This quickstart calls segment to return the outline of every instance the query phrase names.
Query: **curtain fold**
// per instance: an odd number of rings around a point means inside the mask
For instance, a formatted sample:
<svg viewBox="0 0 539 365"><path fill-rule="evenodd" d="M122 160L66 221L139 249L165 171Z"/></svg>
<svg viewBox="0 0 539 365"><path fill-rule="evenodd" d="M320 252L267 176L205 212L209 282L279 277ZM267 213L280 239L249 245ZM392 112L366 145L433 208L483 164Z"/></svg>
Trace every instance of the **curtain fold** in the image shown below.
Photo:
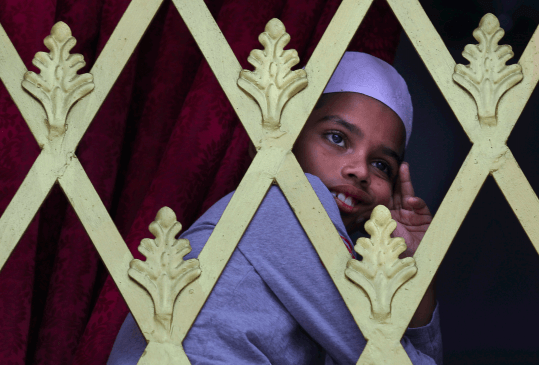
<svg viewBox="0 0 539 365"><path fill-rule="evenodd" d="M247 153L248 138L215 78L171 1L165 1L79 145L77 155L132 253L138 258L142 258L137 249L141 239L150 236L148 227L161 207L166 205L173 209L185 230L208 208L238 185L249 164ZM82 225L59 187L55 186L0 273L0 358L4 364L104 364L120 327L127 313L127 307L110 278ZM4 0L0 5L0 21L28 69L38 71L31 63L34 53L47 50L42 43L56 21L65 21L70 27L78 43L71 53L83 53L87 64L79 73L88 72L109 38L128 5L130 0L50 1L46 3L38 0ZM279 17L293 38L288 47L298 50L303 66L310 56L339 5L340 0L206 0L207 4L243 68L253 69L246 61L250 51L261 47L257 38L270 18ZM39 148L20 114L2 84L0 91L0 211L4 211L39 153ZM401 28L385 1L375 1L348 49L370 53L392 63Z"/></svg>

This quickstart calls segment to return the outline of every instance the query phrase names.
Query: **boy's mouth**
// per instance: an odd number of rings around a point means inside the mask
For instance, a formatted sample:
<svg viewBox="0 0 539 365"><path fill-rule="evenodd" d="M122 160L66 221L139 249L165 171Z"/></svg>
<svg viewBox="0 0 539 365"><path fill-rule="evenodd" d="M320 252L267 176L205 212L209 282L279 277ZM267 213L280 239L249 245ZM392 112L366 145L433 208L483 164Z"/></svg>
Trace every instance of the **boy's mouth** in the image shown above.
<svg viewBox="0 0 539 365"><path fill-rule="evenodd" d="M368 194L355 188L341 186L343 187L335 187L335 189L330 189L330 191L334 197L340 210L346 213L353 213L362 208L359 206L369 202Z"/></svg>
<svg viewBox="0 0 539 365"><path fill-rule="evenodd" d="M331 191L332 195L334 196L336 200L340 201L340 202L348 207L353 208L354 208L357 203L357 200L343 193L338 193L334 191Z"/></svg>

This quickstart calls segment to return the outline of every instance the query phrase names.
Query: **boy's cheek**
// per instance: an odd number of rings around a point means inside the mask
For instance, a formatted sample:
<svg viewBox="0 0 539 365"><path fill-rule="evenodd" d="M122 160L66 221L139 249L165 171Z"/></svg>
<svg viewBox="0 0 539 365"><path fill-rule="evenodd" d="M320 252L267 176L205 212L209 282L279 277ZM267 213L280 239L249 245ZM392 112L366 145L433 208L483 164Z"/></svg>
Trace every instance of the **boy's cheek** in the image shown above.
<svg viewBox="0 0 539 365"><path fill-rule="evenodd" d="M394 195L395 191L391 183L390 182L386 182L385 186L381 189L380 188L380 192L378 196L378 201L376 205L383 205L389 209L393 209L394 201Z"/></svg>

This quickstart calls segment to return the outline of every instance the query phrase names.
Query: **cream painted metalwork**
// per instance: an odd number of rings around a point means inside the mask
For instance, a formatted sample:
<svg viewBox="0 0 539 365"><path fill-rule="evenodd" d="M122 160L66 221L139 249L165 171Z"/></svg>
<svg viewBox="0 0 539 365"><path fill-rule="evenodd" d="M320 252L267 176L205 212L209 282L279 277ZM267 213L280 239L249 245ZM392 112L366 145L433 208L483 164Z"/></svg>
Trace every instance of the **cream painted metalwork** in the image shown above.
<svg viewBox="0 0 539 365"><path fill-rule="evenodd" d="M500 28L499 22L493 14L487 14L481 20L478 28L474 31L473 35L479 43L478 45L466 45L463 55L470 63L467 67L460 64L456 66L453 79L468 91L475 99L478 110L479 123L486 126L497 126L496 111L499 100L506 91L522 80L522 68L519 64L508 66L504 64L515 55L509 45L498 46L498 41L504 36L504 30Z"/></svg>
<svg viewBox="0 0 539 365"><path fill-rule="evenodd" d="M241 70L237 85L258 102L262 115L262 125L266 132L273 133L272 138L278 138L287 132L280 130L281 125L280 120L283 107L293 96L306 87L308 83L306 72L302 70L291 71L291 68L299 63L298 51L292 50L283 50L290 40L290 35L286 33L283 23L277 19L272 19L267 24L265 30L259 37L260 43L264 45L264 51L258 50L251 51L248 61L255 67L255 71Z"/></svg>
<svg viewBox="0 0 539 365"><path fill-rule="evenodd" d="M362 288L368 295L371 305L372 318L380 323L387 323L391 316L391 302L397 290L417 273L417 269L414 258L408 257L399 260L399 255L405 251L407 247L402 237L390 237L397 226L396 222L392 219L389 209L382 205L378 205L372 212L370 218L365 224L365 230L371 235L371 239L359 238L354 249L363 257L362 261L350 259L345 272L346 276Z"/></svg>
<svg viewBox="0 0 539 365"><path fill-rule="evenodd" d="M151 227L157 239L141 243L147 259L145 263L134 260L74 153L76 147L163 0L133 0L90 72L95 88L90 92L89 76L78 76L85 86L58 112L40 106L38 101L23 89L22 84L42 101L41 92L45 89L35 74L23 81L27 71L4 30L0 26L0 77L30 128L42 151L0 220L0 268L4 264L55 182L60 184L79 217L149 343L139 363L154 364L189 363L181 344L271 184L277 183L289 202L368 343L357 364L411 364L399 341L480 188L489 174L494 177L538 252L539 248L539 201L506 144L509 135L539 79L539 32L535 32L519 62L523 80L511 88L501 86L498 91L484 87L486 80L497 84L489 68L483 69L472 60L486 48L482 40L474 52L473 46L466 46L471 66L457 66L417 0L388 0L389 4L472 142L473 146L437 212L414 257L416 269L403 260L408 282L394 284L395 293L383 310L368 310L375 295L358 288L344 273L351 258L291 151L292 145L373 0L343 0L338 10L305 68L305 73L289 69L298 62L292 50L281 52L288 39L280 22L272 20L267 27L266 47L280 45L272 60L263 60L269 54L254 50L250 62L268 65L270 73L264 76L262 69L244 73L203 0L172 0L180 13L240 119L258 152L215 229L198 258L200 273L194 261L182 262L187 243L173 238L179 227L172 212L166 209L161 210ZM160 244L162 249L175 251L173 260L184 265L185 280L179 278L176 290L165 294L150 288L162 273L152 271L152 256ZM501 32L493 31L494 17L487 15L480 28L492 36L491 49L505 66L507 49L497 45ZM70 42L66 28L60 24L50 34L59 42ZM382 211L380 216L374 213L371 219L389 227ZM478 80L479 87L466 90L459 85L469 85L469 80ZM362 282L350 269L358 266L352 261L347 273L357 282ZM280 57L285 57L286 69L271 63ZM162 280L174 281L178 273L169 271ZM168 296L165 306L157 305L160 296ZM496 100L484 108L479 100ZM514 80L504 82L513 85L519 76L509 76ZM57 138L62 138L61 146L54 148ZM90 93L73 105L83 94L82 89ZM261 99L260 93L270 96L270 101ZM477 78L477 72L488 76L483 80ZM267 76L264 86L256 82ZM285 73L271 75L277 68ZM266 134L267 127L278 132ZM365 248L366 240L356 247Z"/></svg>
<svg viewBox="0 0 539 365"><path fill-rule="evenodd" d="M76 40L72 36L70 28L64 22L58 22L51 30L51 35L45 38L44 43L51 53L37 52L32 63L41 70L40 76L31 71L25 73L22 86L37 98L43 106L47 115L46 124L49 130L48 141L57 140L64 135L66 127L66 117L73 104L86 95L94 89L93 76L88 73L81 75L77 75L77 71L84 67L85 63L82 55L78 54L71 55L69 51L75 46Z"/></svg>
<svg viewBox="0 0 539 365"><path fill-rule="evenodd" d="M154 235L156 239L143 239L138 249L146 257L145 261L135 259L131 261L130 268L128 272L129 276L136 281L148 291L154 304L154 322L155 336L159 342L170 342L173 309L176 298L183 288L201 275L198 259L182 260L192 250L188 240L174 238L181 230L182 226L176 219L175 213L167 206L159 210L155 221L151 223L149 229Z"/></svg>

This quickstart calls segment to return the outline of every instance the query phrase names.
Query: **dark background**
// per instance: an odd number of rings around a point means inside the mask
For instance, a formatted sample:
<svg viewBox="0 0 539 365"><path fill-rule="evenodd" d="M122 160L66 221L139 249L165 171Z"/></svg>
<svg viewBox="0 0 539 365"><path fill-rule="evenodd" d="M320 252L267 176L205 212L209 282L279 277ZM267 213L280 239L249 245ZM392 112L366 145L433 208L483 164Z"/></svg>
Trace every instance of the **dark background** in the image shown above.
<svg viewBox="0 0 539 365"><path fill-rule="evenodd" d="M489 176L471 208L439 269L437 281L437 292L440 308L444 350L444 364L539 364L539 256L493 178ZM434 214L471 148L471 143L404 32L403 32L394 65L407 81L414 104L414 126L406 158L410 162L413 182L417 195L425 199ZM499 44L510 44L516 56L507 63L517 63L539 22L539 0L462 1L434 0L421 3L457 63L468 64L461 54L466 44L477 44L472 35L482 16L489 12L496 15L506 32ZM539 136L538 113L539 93L536 89L518 121L508 141L508 145L532 187L538 192L539 178L537 167L539 160L539 148L536 141Z"/></svg>

